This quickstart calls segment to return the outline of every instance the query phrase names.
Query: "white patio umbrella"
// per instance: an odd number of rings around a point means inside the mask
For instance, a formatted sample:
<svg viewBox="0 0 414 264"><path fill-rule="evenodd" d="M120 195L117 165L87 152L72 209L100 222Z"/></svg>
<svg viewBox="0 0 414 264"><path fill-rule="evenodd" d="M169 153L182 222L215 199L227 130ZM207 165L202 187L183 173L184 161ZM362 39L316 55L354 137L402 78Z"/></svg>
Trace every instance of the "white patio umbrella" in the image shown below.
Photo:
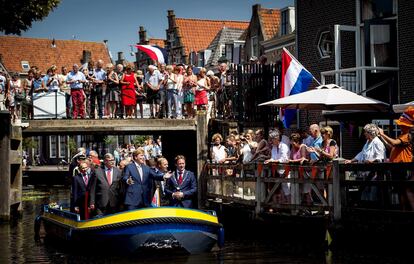
<svg viewBox="0 0 414 264"><path fill-rule="evenodd" d="M315 89L301 93L281 98L260 104L258 106L266 106L264 105L280 107L290 109L324 110L362 110L387 111L389 105L384 102L360 95L342 88L335 84L328 84L319 86Z"/></svg>
<svg viewBox="0 0 414 264"><path fill-rule="evenodd" d="M392 106L394 112L397 113L403 113L406 108L410 106L414 106L414 101L409 102L404 104L397 104Z"/></svg>

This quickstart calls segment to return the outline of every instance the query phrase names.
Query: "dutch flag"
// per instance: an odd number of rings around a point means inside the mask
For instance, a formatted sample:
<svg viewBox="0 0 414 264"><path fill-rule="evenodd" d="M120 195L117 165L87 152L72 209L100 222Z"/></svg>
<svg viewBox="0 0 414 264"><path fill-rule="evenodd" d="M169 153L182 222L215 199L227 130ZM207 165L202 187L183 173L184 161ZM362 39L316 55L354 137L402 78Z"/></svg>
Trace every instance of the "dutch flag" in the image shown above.
<svg viewBox="0 0 414 264"><path fill-rule="evenodd" d="M165 49L163 49L157 46L145 45L136 45L137 49L147 54L152 60L156 61L161 64L163 63L167 63L167 58Z"/></svg>
<svg viewBox="0 0 414 264"><path fill-rule="evenodd" d="M309 86L311 82L314 77L309 71L305 69L287 49L283 48L282 55L282 71L281 94L280 98L300 93L307 91ZM280 117L283 122L285 127L288 128L296 116L296 109L286 109L281 111Z"/></svg>

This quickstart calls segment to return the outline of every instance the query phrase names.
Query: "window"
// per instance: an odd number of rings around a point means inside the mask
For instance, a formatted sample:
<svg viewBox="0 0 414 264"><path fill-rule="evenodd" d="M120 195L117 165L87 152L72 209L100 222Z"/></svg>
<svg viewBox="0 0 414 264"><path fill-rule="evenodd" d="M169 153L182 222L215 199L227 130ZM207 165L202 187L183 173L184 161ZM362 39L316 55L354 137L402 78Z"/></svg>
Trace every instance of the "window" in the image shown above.
<svg viewBox="0 0 414 264"><path fill-rule="evenodd" d="M259 51L259 47L258 38L259 37L255 36L251 38L251 56L255 56L258 57Z"/></svg>
<svg viewBox="0 0 414 264"><path fill-rule="evenodd" d="M66 136L58 136L59 140L59 158L65 158L66 156L67 149Z"/></svg>
<svg viewBox="0 0 414 264"><path fill-rule="evenodd" d="M395 16L397 15L398 11L398 0L360 0L361 2L361 11L362 21L373 19L390 17Z"/></svg>
<svg viewBox="0 0 414 264"><path fill-rule="evenodd" d="M197 66L200 67L204 67L206 62L205 59L204 52L199 52L197 58L198 56L198 61Z"/></svg>
<svg viewBox="0 0 414 264"><path fill-rule="evenodd" d="M328 58L332 55L333 45L334 43L333 38L330 32L328 31L323 31L325 32L321 32L318 43L318 50L321 57L322 58Z"/></svg>
<svg viewBox="0 0 414 264"><path fill-rule="evenodd" d="M28 62L29 61L21 61L21 67L22 65L23 72L28 72L30 70L30 66Z"/></svg>
<svg viewBox="0 0 414 264"><path fill-rule="evenodd" d="M228 44L226 44L225 47L225 55L228 60L232 62L233 62L233 47L234 45L230 43Z"/></svg>
<svg viewBox="0 0 414 264"><path fill-rule="evenodd" d="M49 143L50 141L49 148L49 157L52 158L56 158L57 156L57 136L49 136Z"/></svg>
<svg viewBox="0 0 414 264"><path fill-rule="evenodd" d="M289 32L288 28L289 26L289 9L282 11L281 16L281 34L282 36L288 34Z"/></svg>

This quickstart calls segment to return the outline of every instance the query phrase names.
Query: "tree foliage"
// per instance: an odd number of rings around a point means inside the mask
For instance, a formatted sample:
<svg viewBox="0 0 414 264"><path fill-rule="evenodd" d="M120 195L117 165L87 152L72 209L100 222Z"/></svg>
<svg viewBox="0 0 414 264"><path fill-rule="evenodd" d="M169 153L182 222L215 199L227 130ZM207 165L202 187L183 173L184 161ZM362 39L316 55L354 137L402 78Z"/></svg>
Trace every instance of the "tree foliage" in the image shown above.
<svg viewBox="0 0 414 264"><path fill-rule="evenodd" d="M28 30L31 26L33 21L37 21L41 20L47 16L53 9L57 7L61 0L0 0L0 31L2 31L6 34L16 34L20 35L22 31Z"/></svg>

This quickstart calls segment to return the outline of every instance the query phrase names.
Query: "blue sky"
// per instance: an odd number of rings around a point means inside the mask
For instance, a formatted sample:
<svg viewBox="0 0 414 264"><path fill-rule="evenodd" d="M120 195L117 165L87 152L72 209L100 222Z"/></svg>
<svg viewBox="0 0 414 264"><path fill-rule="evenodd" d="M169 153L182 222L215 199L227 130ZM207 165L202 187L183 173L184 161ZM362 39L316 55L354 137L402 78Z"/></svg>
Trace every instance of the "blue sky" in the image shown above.
<svg viewBox="0 0 414 264"><path fill-rule="evenodd" d="M115 60L118 51L123 51L126 59L131 61L135 59L130 55L130 45L138 42L138 32L139 26L143 26L147 31L147 36L151 38L165 38L165 31L167 27L167 10L174 10L176 17L227 20L242 20L249 21L251 17L251 7L255 4L260 4L265 8L281 8L294 5L294 0L265 0L261 1L245 0L215 0L203 1L195 0L191 1L185 0L99 0L61 0L61 4L42 21L34 22L31 29L22 33L22 36L29 37L56 39L71 39L75 36L78 40L102 42L104 39L108 40L108 46Z"/></svg>

